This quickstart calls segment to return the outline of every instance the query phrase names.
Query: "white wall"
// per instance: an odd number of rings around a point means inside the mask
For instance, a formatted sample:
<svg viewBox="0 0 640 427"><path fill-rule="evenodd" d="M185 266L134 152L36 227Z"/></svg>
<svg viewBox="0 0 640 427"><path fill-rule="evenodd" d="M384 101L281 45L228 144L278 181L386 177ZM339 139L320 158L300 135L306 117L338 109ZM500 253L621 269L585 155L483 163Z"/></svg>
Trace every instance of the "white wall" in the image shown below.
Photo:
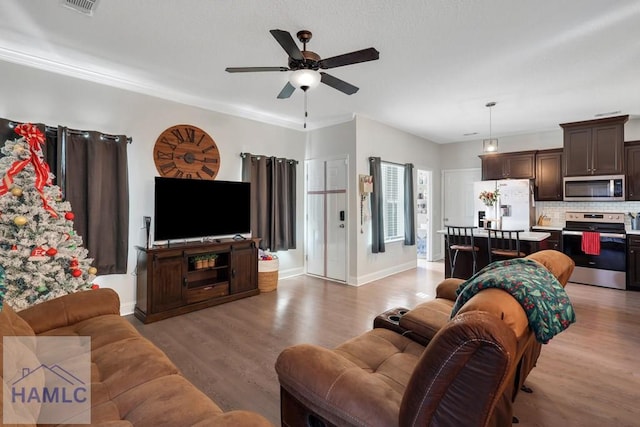
<svg viewBox="0 0 640 427"><path fill-rule="evenodd" d="M158 175L153 161L152 152L156 139L163 130L175 124L188 123L202 128L215 140L219 148L221 161L218 179L237 181L241 179L241 152L271 155L298 160L297 249L279 253L282 276L303 272L303 161L305 154L305 133L298 131L213 112L123 90L10 63L0 61L0 117L25 122L40 122L50 125L62 125L77 129L95 130L113 134L125 134L133 138L133 143L128 146L130 206L129 250L127 274L99 276L95 283L117 290L120 297L122 314L132 313L135 303L135 281L136 245L145 245L145 238L142 223L142 216L153 216L153 178Z"/></svg>
<svg viewBox="0 0 640 427"><path fill-rule="evenodd" d="M432 197L437 207L440 199L440 161L439 146L432 142L363 117L356 117L356 123L357 157L356 161L357 169L355 180L359 174L369 174L369 156L379 157L383 160L402 164L407 163L414 163L414 189L416 177L415 170L420 169L433 171L433 184ZM415 267L417 263L416 246L405 246L401 241L387 244L385 253L372 254L371 249L371 224L368 220L363 228L364 233L358 234L357 245L357 283L362 284L404 270ZM440 209L434 208L434 215L429 232L430 236L434 236L437 228L433 224L440 224ZM435 244L432 238L431 245Z"/></svg>
<svg viewBox="0 0 640 427"><path fill-rule="evenodd" d="M481 162L479 157L482 153L482 140L473 140L473 141L445 144L440 145L440 153L442 165L442 169L456 169L477 168L481 168ZM527 134L504 137L499 137L499 151L504 153L509 152L535 150L555 148L562 148L563 144L563 139L562 128L556 131L551 131L532 134Z"/></svg>

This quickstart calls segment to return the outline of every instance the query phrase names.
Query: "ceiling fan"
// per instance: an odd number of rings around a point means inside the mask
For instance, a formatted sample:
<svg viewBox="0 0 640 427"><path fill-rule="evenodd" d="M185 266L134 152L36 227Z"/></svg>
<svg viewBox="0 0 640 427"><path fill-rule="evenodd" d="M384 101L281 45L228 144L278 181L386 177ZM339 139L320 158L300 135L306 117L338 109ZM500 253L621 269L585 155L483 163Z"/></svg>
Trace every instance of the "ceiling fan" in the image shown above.
<svg viewBox="0 0 640 427"><path fill-rule="evenodd" d="M297 37L303 45L304 49L300 50L290 33L284 30L274 29L269 32L282 47L288 55L288 67L229 67L225 70L231 73L246 72L293 71L289 80L276 98L282 99L289 98L297 87L305 92L309 89L315 87L321 82L348 95L356 93L359 88L320 70L329 69L347 65L379 59L379 52L373 47L324 59L314 52L306 50L306 45L312 37L312 32L305 30L297 31Z"/></svg>

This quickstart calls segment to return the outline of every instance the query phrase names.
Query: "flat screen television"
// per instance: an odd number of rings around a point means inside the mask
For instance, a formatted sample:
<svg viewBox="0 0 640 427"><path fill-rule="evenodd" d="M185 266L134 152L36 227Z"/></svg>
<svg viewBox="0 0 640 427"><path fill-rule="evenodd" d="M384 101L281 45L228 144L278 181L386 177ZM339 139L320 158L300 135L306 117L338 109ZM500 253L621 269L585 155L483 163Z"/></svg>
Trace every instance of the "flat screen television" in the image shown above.
<svg viewBox="0 0 640 427"><path fill-rule="evenodd" d="M202 180L159 177L155 177L154 228L154 240L158 241L212 237L226 237L245 234L251 232L250 221L251 204L250 199L250 184L246 182L239 182L215 180Z"/></svg>

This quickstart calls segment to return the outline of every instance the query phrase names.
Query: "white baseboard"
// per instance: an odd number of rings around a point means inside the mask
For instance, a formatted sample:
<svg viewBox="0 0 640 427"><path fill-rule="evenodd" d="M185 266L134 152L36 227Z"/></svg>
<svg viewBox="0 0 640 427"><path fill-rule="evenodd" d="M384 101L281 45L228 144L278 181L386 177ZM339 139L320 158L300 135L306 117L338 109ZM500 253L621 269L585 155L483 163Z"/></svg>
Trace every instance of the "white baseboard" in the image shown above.
<svg viewBox="0 0 640 427"><path fill-rule="evenodd" d="M357 277L355 281L355 286L359 286L373 281L378 280L403 271L409 270L416 267L416 261L412 261L407 263L396 265L392 267Z"/></svg>
<svg viewBox="0 0 640 427"><path fill-rule="evenodd" d="M297 276L304 274L304 270L303 266L298 268L293 268L285 270L279 270L278 276L280 280L281 279Z"/></svg>
<svg viewBox="0 0 640 427"><path fill-rule="evenodd" d="M130 302L128 303L121 303L120 310L121 316L133 314L134 312L136 302Z"/></svg>

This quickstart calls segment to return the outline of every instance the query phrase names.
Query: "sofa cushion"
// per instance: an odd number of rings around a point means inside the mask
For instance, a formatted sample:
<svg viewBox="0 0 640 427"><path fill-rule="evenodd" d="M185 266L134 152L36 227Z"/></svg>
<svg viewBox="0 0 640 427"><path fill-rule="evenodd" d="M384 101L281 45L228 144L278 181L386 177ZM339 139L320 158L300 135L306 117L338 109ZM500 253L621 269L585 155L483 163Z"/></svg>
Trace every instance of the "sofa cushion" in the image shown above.
<svg viewBox="0 0 640 427"><path fill-rule="evenodd" d="M219 415L223 412L215 403L180 375L173 374L156 378L131 389L114 399L122 418L130 422L137 427L154 427L160 425L177 426L181 425L190 426L202 420Z"/></svg>
<svg viewBox="0 0 640 427"><path fill-rule="evenodd" d="M92 345L92 385L95 389L92 393L92 398L98 399L95 403L113 398L129 390L156 378L178 373L178 369L161 350L139 334L137 330L125 319L118 315L105 315L87 319L71 325L46 331L42 336L70 336L74 335L91 337Z"/></svg>
<svg viewBox="0 0 640 427"><path fill-rule="evenodd" d="M411 375L411 363L407 363L408 360L417 360L423 351L424 347L402 336L385 329L375 329L369 332L347 341L336 348L335 352L349 360L359 367L377 376L391 387L401 393L404 389Z"/></svg>
<svg viewBox="0 0 640 427"><path fill-rule="evenodd" d="M309 344L299 344L283 350L278 357L275 367L281 386L298 399L330 422L339 425L361 425L374 426L397 425L399 409L404 391L413 370L423 351L424 347L405 337L390 330L379 328L367 332L344 343L332 350Z"/></svg>

